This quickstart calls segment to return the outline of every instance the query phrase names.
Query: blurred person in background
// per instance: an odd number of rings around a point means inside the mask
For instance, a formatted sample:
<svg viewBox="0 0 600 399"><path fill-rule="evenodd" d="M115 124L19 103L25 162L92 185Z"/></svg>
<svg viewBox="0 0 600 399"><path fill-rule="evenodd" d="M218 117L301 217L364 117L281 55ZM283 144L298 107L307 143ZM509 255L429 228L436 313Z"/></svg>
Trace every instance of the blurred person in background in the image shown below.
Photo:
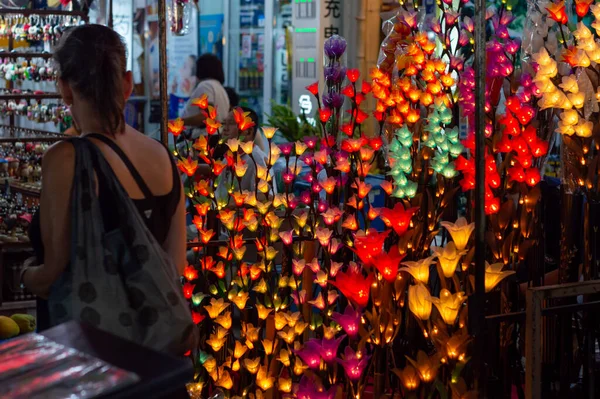
<svg viewBox="0 0 600 399"><path fill-rule="evenodd" d="M269 151L267 139L259 128L259 119L257 114L253 109L243 107L239 108L250 117L255 125L241 132L235 120L233 110L228 116L223 124L222 133L222 141L226 144L229 139L238 139L245 142L253 141L254 143L252 154L253 161L248 154L242 155L241 159L249 166L241 181L241 190L255 191L256 185L256 167L266 167Z"/></svg>
<svg viewBox="0 0 600 399"><path fill-rule="evenodd" d="M190 99L184 109L182 118L186 126L192 127L203 128L205 124L206 115L200 108L193 104L194 100L200 98L205 94L208 98L208 103L217 109L217 121L225 121L231 107L228 94L223 85L225 80L225 76L222 63L214 54L204 54L197 59L196 64L196 76L199 82L195 89L191 92Z"/></svg>

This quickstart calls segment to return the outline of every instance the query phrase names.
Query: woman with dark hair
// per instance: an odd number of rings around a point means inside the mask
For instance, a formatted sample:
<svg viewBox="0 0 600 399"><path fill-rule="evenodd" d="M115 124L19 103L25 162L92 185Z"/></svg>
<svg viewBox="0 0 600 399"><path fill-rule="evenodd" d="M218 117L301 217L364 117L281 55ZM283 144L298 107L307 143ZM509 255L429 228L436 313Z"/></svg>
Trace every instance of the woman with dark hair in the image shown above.
<svg viewBox="0 0 600 399"><path fill-rule="evenodd" d="M204 54L197 59L196 66L196 75L199 81L198 85L190 95L190 99L186 105L182 117L186 126L202 127L205 123L206 115L196 106L192 104L194 100L206 94L209 104L216 108L217 112L217 120L222 121L226 118L231 106L228 95L223 85L225 81L225 77L222 64L218 57L212 54Z"/></svg>
<svg viewBox="0 0 600 399"><path fill-rule="evenodd" d="M132 73L126 69L126 55L124 43L119 35L109 28L99 25L85 25L69 29L60 40L54 56L59 74L58 87L63 100L70 108L74 123L82 139L90 148L95 148L96 159L100 159L114 173L101 173L101 168L94 167L97 195L102 220L89 220L83 229L92 229L94 224L101 223L106 233L122 229L119 209L125 205L117 202L110 188L119 183L138 211L142 222L155 240L150 241L161 247L175 270L169 271L180 276L186 263L184 195L178 171L167 149L160 143L149 138L125 124L124 107L133 87ZM75 237L71 236L73 214L72 189L85 183L74 182L74 175L80 176L81 170L75 171L75 165L81 162L76 156L75 142L65 141L52 146L43 156L43 187L40 206L40 224L32 226L31 235L42 239L33 239L38 265L26 267L21 275L21 282L29 291L42 298L47 298L51 289L72 289L62 276L71 270L70 266L79 248L73 248ZM98 267L103 267L104 260L98 259ZM51 320L55 315L55 309L50 309Z"/></svg>

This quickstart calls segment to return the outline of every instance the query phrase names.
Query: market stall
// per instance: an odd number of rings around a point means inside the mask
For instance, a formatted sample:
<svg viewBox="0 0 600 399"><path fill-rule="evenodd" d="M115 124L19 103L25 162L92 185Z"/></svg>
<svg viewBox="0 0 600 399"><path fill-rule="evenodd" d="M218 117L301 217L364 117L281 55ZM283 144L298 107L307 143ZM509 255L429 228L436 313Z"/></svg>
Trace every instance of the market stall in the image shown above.
<svg viewBox="0 0 600 399"><path fill-rule="evenodd" d="M161 380L178 392L184 382L191 398L362 398L597 397L598 300L600 157L600 68L600 7L590 1L521 3L473 1L401 4L384 24L378 62L365 74L348 66L345 57L351 43L333 33L323 42L323 76L312 75L303 95L312 112L314 135L281 138L278 126L259 126L259 117L249 109L233 108L230 121L219 120L206 94L192 101L206 117L203 134L194 136L180 119L168 120L167 32L187 34L186 12L191 2L158 1L158 36L161 141L170 147L183 178L191 223L187 265L181 278L181 290L201 340L179 362L148 355L157 364L169 364L175 376L163 367L159 373L140 362L144 349L132 344L130 357L127 341L115 339L119 354L104 346L65 344L116 367L110 370L128 381L131 394L166 395L144 384ZM26 216L35 211L39 155L45 144L61 138L10 122L0 156L0 175L8 192L0 202L7 205L0 246L26 252ZM243 95L264 103L256 86L263 71L258 17L232 29L235 44L228 49L240 70L230 71ZM56 98L56 93L16 93L11 86L4 99L9 117L46 122L45 114L28 108ZM340 2L294 1L292 21L315 15L317 3L334 16ZM54 345L24 336L0 346L9 354L13 345ZM6 58L48 58L38 49L26 56L4 51ZM10 81L34 77L27 68L9 73ZM299 58L294 70L308 70L315 61ZM0 264L6 271L10 251L0 248ZM27 333L28 318L13 319L20 329ZM70 324L78 336L86 335L86 326ZM21 97L36 104L8 106ZM111 339L90 329L98 342ZM60 341L60 328L46 337ZM300 27L296 34L315 33L311 28ZM11 300L30 300L25 291ZM550 158L559 166L548 171Z"/></svg>
<svg viewBox="0 0 600 399"><path fill-rule="evenodd" d="M169 125L170 134L183 143L174 153L183 172L197 236L188 246L193 251L184 274L183 290L201 334L209 338L189 354L196 368L196 380L187 387L194 398L210 395L265 397L510 397L513 393L537 398L553 389L558 379L563 397L571 389L585 389L586 397L594 397L596 327L592 309L599 305L589 293L598 291L597 274L592 263L595 232L590 229L598 188L597 129L592 129L597 111L596 36L584 23L584 17L597 18L597 6L580 0L572 17L563 3L529 4L522 41L514 36L513 4L477 1L418 6L404 2L394 17L385 23L379 61L367 77L343 65L347 42L337 35L325 41L324 84L315 83L305 88L315 100L318 135L276 145L276 127L259 127L268 143L262 160L254 152L257 142L244 139L260 126L240 108L233 111L240 137L223 137L222 125L205 96L195 102L207 115L207 136L192 140L178 120ZM560 270L548 259L546 246L560 245L543 229L553 192L544 176L546 161L560 143L559 136L572 159L561 165L573 175L563 181ZM365 135L364 122L373 117L380 127L374 135ZM542 304L542 300L585 294L582 304L566 298ZM542 365L560 368L560 377L542 374ZM209 165L210 173L198 176L199 164ZM569 286L529 288L570 281ZM586 194L588 206L572 202ZM254 184L242 189L248 172ZM571 385L575 374L582 375L580 384ZM372 97L375 109L365 106ZM384 176L374 184L375 174Z"/></svg>

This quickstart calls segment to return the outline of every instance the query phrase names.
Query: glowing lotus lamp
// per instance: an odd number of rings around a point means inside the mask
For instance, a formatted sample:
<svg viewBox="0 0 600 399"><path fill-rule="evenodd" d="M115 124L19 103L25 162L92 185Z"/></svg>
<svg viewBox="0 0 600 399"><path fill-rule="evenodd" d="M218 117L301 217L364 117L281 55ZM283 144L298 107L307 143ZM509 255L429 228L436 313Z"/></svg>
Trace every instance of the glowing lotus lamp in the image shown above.
<svg viewBox="0 0 600 399"><path fill-rule="evenodd" d="M311 370L317 370L320 366L321 360L319 352L319 345L313 341L309 341L301 351L295 352Z"/></svg>
<svg viewBox="0 0 600 399"><path fill-rule="evenodd" d="M460 217L455 223L447 222L441 222L441 226L443 226L450 234L457 250L461 251L465 249L469 241L471 235L475 227L475 223L468 224L466 219L464 217Z"/></svg>
<svg viewBox="0 0 600 399"><path fill-rule="evenodd" d="M264 320L266 319L273 310L274 309L268 309L264 306L260 304L257 304L256 307L258 314L259 319Z"/></svg>
<svg viewBox="0 0 600 399"><path fill-rule="evenodd" d="M215 323L222 326L222 327L226 329L230 329L232 325L232 321L231 312L227 312L222 315L219 316L215 319Z"/></svg>
<svg viewBox="0 0 600 399"><path fill-rule="evenodd" d="M238 359L240 358L247 352L248 348L247 346L236 340L235 347L233 354L236 359Z"/></svg>
<svg viewBox="0 0 600 399"><path fill-rule="evenodd" d="M346 346L344 353L344 359L338 361L343 367L348 377L351 381L358 381L360 378L366 367L369 363L369 356L359 356L359 352L355 353L350 346Z"/></svg>
<svg viewBox="0 0 600 399"><path fill-rule="evenodd" d="M558 86L561 88L565 91L572 93L576 93L579 92L579 88L577 80L575 76L573 75L569 75L562 78L562 83Z"/></svg>
<svg viewBox="0 0 600 399"><path fill-rule="evenodd" d="M291 393L292 389L292 380L291 378L287 378L279 377L278 381L278 385L279 391L283 392L284 393Z"/></svg>
<svg viewBox="0 0 600 399"><path fill-rule="evenodd" d="M590 9L590 5L592 4L594 0L575 0L575 5L576 14L581 18L585 17L588 13Z"/></svg>
<svg viewBox="0 0 600 399"><path fill-rule="evenodd" d="M450 325L454 325L455 322L461 307L466 298L462 292L452 294L446 289L442 289L440 292L440 298L433 298L432 301L438 310L442 318L446 324Z"/></svg>
<svg viewBox="0 0 600 399"><path fill-rule="evenodd" d="M396 372L402 382L403 386L409 391L413 391L417 389L420 384L420 379L416 369L412 365L408 365L400 371Z"/></svg>
<svg viewBox="0 0 600 399"><path fill-rule="evenodd" d="M290 367L291 364L289 356L290 353L287 350L283 349L280 352L278 357L277 360L287 367Z"/></svg>
<svg viewBox="0 0 600 399"><path fill-rule="evenodd" d="M431 247L437 257L445 277L450 278L454 275L459 261L460 261L462 255L466 254L468 252L466 250L458 251L456 247L454 242L449 242L444 248L436 247Z"/></svg>
<svg viewBox="0 0 600 399"><path fill-rule="evenodd" d="M273 386L275 382L275 377L269 377L268 374L267 367L265 366L261 366L257 374L256 383L262 390L266 391L273 387Z"/></svg>
<svg viewBox="0 0 600 399"><path fill-rule="evenodd" d="M353 309L351 305L348 305L345 310L343 314L335 312L333 313L332 318L333 321L341 326L344 330L348 336L353 338L357 336L359 331L359 327L361 316L361 314Z"/></svg>
<svg viewBox="0 0 600 399"><path fill-rule="evenodd" d="M211 334L211 335L207 341L206 339L206 343L211 347L214 352L218 352L224 345L226 342L226 338L220 338L215 334Z"/></svg>
<svg viewBox="0 0 600 399"><path fill-rule="evenodd" d="M244 366L251 374L255 374L258 372L261 359L260 360L260 356L255 359L247 359L249 358L244 359L243 364L244 362Z"/></svg>
<svg viewBox="0 0 600 399"><path fill-rule="evenodd" d="M399 268L399 271L404 271L409 273L415 280L424 284L428 284L429 280L429 268L436 256L432 256L415 262L411 262L407 261L402 263L404 265L408 267Z"/></svg>
<svg viewBox="0 0 600 399"><path fill-rule="evenodd" d="M492 291L501 281L507 277L516 273L515 271L502 271L505 263L500 263L490 264L486 262L485 275L485 289L486 293Z"/></svg>
<svg viewBox="0 0 600 399"><path fill-rule="evenodd" d="M588 138L592 136L593 124L591 121L580 120L578 124L574 127L575 133L578 136L584 138Z"/></svg>
<svg viewBox="0 0 600 399"><path fill-rule="evenodd" d="M426 383L433 381L435 378L440 365L439 361L436 355L430 358L425 352L421 351L417 352L417 357L416 361L408 357L407 358L409 362L418 372L422 381Z"/></svg>
<svg viewBox="0 0 600 399"><path fill-rule="evenodd" d="M432 299L428 289L422 284L415 285L411 285L408 292L409 308L412 313L419 319L424 321L429 320L432 309Z"/></svg>
<svg viewBox="0 0 600 399"><path fill-rule="evenodd" d="M306 365L305 366L300 358L301 357L296 357L294 364L293 371L295 375L302 375L307 368L308 370L308 368Z"/></svg>
<svg viewBox="0 0 600 399"><path fill-rule="evenodd" d="M296 336L294 329L289 328L287 331L280 331L278 332L278 336L282 338L287 344L291 345L294 343Z"/></svg>
<svg viewBox="0 0 600 399"><path fill-rule="evenodd" d="M570 126L575 126L579 121L579 116L576 110L572 109L570 109L562 112L560 115L561 120L563 125Z"/></svg>
<svg viewBox="0 0 600 399"><path fill-rule="evenodd" d="M557 22L561 24L565 24L568 22L568 18L564 1L559 1L561 2L551 3L546 9L550 18Z"/></svg>
<svg viewBox="0 0 600 399"><path fill-rule="evenodd" d="M231 389L233 386L233 381L228 371L222 369L219 373L219 377L215 385L219 387L221 387L227 390Z"/></svg>

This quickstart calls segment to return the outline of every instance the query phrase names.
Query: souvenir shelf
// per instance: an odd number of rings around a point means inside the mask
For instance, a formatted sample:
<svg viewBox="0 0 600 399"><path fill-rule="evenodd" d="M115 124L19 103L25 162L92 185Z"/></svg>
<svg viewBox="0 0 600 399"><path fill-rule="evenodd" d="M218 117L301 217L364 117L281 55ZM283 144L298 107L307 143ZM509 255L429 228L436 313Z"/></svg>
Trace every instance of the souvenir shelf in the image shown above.
<svg viewBox="0 0 600 399"><path fill-rule="evenodd" d="M25 93L23 94L0 94L0 101L5 100L33 100L54 99L59 99L61 98L60 94L56 93L31 94Z"/></svg>
<svg viewBox="0 0 600 399"><path fill-rule="evenodd" d="M24 59L29 60L37 58L47 60L52 57L49 45L58 39L66 27L87 23L89 19L87 13L80 11L37 9L25 9L3 8L0 12L0 19L3 19L5 28L0 32L0 36L8 37L9 47L0 52L0 59L9 59L13 60ZM16 108L24 102L29 103L35 101L41 106L41 100L60 99L60 93L40 92L36 90L22 91L14 90L14 83L7 79L5 93L0 93L0 103L12 101L21 102ZM44 131L35 132L35 129L30 129L30 137L23 137L21 141L36 141L39 136L47 136ZM17 44L24 41L37 44L31 47L31 51ZM16 126L14 113L8 116L10 126ZM0 143L14 137L0 137ZM38 45L43 43L43 51ZM34 84L40 80L34 80ZM47 78L52 79L51 75Z"/></svg>
<svg viewBox="0 0 600 399"><path fill-rule="evenodd" d="M64 110L60 104L46 104L41 101L54 99L60 100L59 93L41 92L36 89L16 91L13 82L7 80L4 94L0 92L0 104L5 104L4 124L0 124L0 313L9 310L14 313L15 309L27 311L36 307L33 295L21 289L18 281L23 261L33 254L27 236L27 230L32 216L39 204L41 168L41 156L47 145L63 139L64 135L46 130L33 128L36 124L51 122L58 123L64 120ZM17 32L4 31L0 33L9 39L9 47L0 51L0 60L8 60L15 63L19 60L26 60L28 64L34 59L47 60L51 59L50 44L58 38L63 29L54 30L48 25L58 20L63 27L88 23L87 13L79 11L24 9L2 9L0 11L0 19L15 21L19 18L29 18L33 30ZM53 77L49 74L48 79L19 79L19 81L28 81L30 86L49 81ZM44 45L34 46L30 49L18 46L17 42L27 41ZM28 127L18 126L17 121L19 117L27 119Z"/></svg>
<svg viewBox="0 0 600 399"><path fill-rule="evenodd" d="M54 142L62 140L65 136L65 135L58 133L49 131L4 125L0 125L0 143L32 142L33 141L43 143ZM5 130L9 130L9 136L3 135Z"/></svg>
<svg viewBox="0 0 600 399"><path fill-rule="evenodd" d="M47 52L23 52L9 51L11 52L4 51L0 51L0 58L13 58L11 59L20 58L43 58L48 59L52 57L52 54Z"/></svg>
<svg viewBox="0 0 600 399"><path fill-rule="evenodd" d="M4 8L0 10L0 15L18 15L26 17L27 16L37 15L42 16L66 16L77 17L81 18L84 22L88 22L89 18L87 14L81 11L56 10L38 9L24 9Z"/></svg>

